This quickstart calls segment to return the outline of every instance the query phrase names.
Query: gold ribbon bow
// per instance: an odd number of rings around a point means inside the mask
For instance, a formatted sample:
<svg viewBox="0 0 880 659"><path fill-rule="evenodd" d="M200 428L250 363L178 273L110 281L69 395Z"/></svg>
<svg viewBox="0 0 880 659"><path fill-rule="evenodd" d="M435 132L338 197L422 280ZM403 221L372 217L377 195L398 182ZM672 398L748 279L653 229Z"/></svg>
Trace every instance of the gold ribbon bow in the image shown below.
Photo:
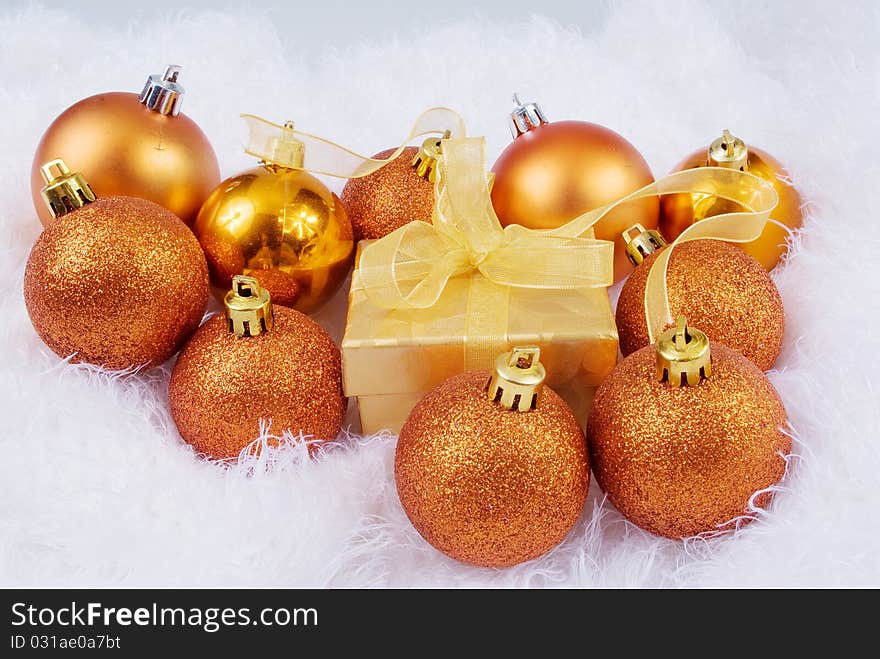
<svg viewBox="0 0 880 659"><path fill-rule="evenodd" d="M413 221L363 249L360 260L360 276L366 293L376 305L387 308L426 308L435 304L450 278L477 269L487 281L504 286L546 289L572 289L590 287L606 287L613 282L613 242L593 239L589 224L575 234L561 230L537 231L514 225L503 228L493 209L489 193L490 177L486 171L484 138L445 139L438 166L435 187L435 206L431 224Z"/></svg>
<svg viewBox="0 0 880 659"><path fill-rule="evenodd" d="M280 125L250 114L241 114L249 129L249 140L244 152L264 160L268 151L272 150L271 145L279 140L294 140L300 145L303 161L296 169L302 169L312 173L342 178L357 178L369 175L398 157L410 142L417 137L432 134L442 135L447 132L453 137L464 137L465 127L462 117L453 110L443 107L433 107L423 112L415 121L399 147L387 158L377 159L361 155L343 146L324 138L294 129L292 123Z"/></svg>
<svg viewBox="0 0 880 659"><path fill-rule="evenodd" d="M591 228L613 209L638 199L668 194L710 194L736 202L747 210L704 219L688 228L656 259L648 278L645 299L645 310L651 341L672 321L665 282L668 259L677 244L697 239L713 239L746 243L758 237L779 199L771 183L753 175L724 168L698 168L669 175L610 204L578 216L561 227L551 230L533 230L514 224L503 229L494 211L490 199L490 178L485 169L485 138L445 139L438 166L435 187L435 207L431 224L413 221L363 249L359 267L362 284L369 299L378 306L393 309L429 307L436 303L450 278L477 270L487 280L501 286L559 290L609 286L613 281L613 242L594 239Z"/></svg>

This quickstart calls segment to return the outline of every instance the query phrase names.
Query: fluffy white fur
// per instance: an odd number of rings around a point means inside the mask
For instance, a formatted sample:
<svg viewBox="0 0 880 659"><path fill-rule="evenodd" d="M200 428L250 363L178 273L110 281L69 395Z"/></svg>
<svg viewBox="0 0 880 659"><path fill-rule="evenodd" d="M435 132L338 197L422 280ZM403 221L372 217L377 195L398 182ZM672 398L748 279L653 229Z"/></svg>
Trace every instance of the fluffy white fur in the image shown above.
<svg viewBox="0 0 880 659"><path fill-rule="evenodd" d="M0 585L219 586L880 586L880 445L878 300L880 295L880 243L877 239L878 14L869 4L819 7L798 3L661 3L614 4L603 22L582 33L541 17L501 26L478 18L400 35L391 42L342 45L307 53L265 17L248 13L176 13L116 34L59 12L37 9L0 12L0 50L2 279L8 288L0 300L3 363L0 393ZM31 155L42 131L61 110L81 97L104 90L138 90L144 76L172 61L184 65L185 111L201 123L217 149L225 176L247 167L239 111L284 119L368 153L394 144L421 109L438 103L455 107L466 116L471 134L487 134L492 158L509 142L505 119L512 90L540 100L551 118L584 118L613 127L639 146L658 175L727 126L785 161L808 202L808 218L789 263L774 274L787 308L786 347L771 378L785 401L796 437L793 466L771 510L741 531L708 541L676 542L654 538L622 520L594 486L583 516L563 546L532 563L501 571L465 567L433 551L410 527L396 497L392 472L395 437L351 435L313 461L300 445L264 455L262 462L227 468L199 460L178 437L166 407L169 365L148 374L120 376L62 363L41 344L29 322L20 292L24 263L39 229L27 189ZM341 294L319 319L339 338L345 299Z"/></svg>

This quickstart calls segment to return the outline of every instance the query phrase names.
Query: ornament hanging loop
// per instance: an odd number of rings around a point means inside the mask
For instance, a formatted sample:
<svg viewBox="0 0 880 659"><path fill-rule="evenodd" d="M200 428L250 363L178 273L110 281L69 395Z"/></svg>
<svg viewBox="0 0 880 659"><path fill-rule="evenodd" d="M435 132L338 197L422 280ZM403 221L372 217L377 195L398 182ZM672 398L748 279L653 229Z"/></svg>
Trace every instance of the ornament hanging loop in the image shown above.
<svg viewBox="0 0 880 659"><path fill-rule="evenodd" d="M711 375L711 357L708 337L700 330L688 326L685 316L679 316L675 327L666 330L658 339L656 344L657 360L656 373L658 381L667 382L674 387L697 385Z"/></svg>
<svg viewBox="0 0 880 659"><path fill-rule="evenodd" d="M486 388L487 398L507 409L517 412L525 412L536 409L540 399L546 374L546 370L539 360L540 348L536 346L522 346L501 355L496 360L494 373L490 377Z"/></svg>
<svg viewBox="0 0 880 659"><path fill-rule="evenodd" d="M240 337L247 336L257 336L263 332L271 331L274 324L274 315L269 292L261 286L256 278L243 275L237 275L233 277L232 290L226 294L224 301L229 327L229 331Z"/></svg>

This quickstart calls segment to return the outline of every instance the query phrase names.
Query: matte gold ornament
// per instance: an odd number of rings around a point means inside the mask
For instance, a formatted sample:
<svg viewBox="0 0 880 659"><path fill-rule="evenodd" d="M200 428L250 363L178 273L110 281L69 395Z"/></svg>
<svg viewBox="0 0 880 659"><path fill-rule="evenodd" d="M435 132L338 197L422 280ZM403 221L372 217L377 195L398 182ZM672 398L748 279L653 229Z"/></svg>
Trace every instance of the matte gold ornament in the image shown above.
<svg viewBox="0 0 880 659"><path fill-rule="evenodd" d="M162 76L150 75L141 94L119 92L98 94L75 103L54 120L41 139L34 157L31 174L31 186L34 205L43 224L47 224L53 217L41 201L41 193L44 183L40 171L42 164L55 159L63 159L73 170L87 173L92 188L100 198L119 195L148 199L166 208L189 225L193 223L204 200L220 180L219 166L213 148L197 124L179 111L184 91L178 80L181 67L171 65Z"/></svg>
<svg viewBox="0 0 880 659"><path fill-rule="evenodd" d="M597 390L587 428L590 459L598 483L618 510L633 523L657 535L679 538L730 529L751 519L750 510L767 506L773 494L768 490L782 478L791 443L784 431L786 412L774 388L760 370L740 354L720 344L710 343L705 334L689 326L682 316L676 326L660 336L656 345L645 347L623 360Z"/></svg>
<svg viewBox="0 0 880 659"><path fill-rule="evenodd" d="M493 166L495 177L492 193L493 206L503 226L518 224L535 229L551 229L566 223L579 215L614 201L655 181L650 169L636 148L616 132L596 124L578 121L549 122L536 103L522 104L514 97L517 106L511 116L511 129L514 140L502 153ZM594 227L596 238L615 242L615 282L621 279L633 268L627 259L620 235L623 230L637 222L650 229L657 228L659 201L653 196L622 205L603 218Z"/></svg>
<svg viewBox="0 0 880 659"><path fill-rule="evenodd" d="M753 174L772 183L780 198L771 218L782 225L769 221L758 239L738 246L759 261L766 270L771 270L788 250L786 239L790 230L795 230L801 227L803 219L801 198L781 163L769 154L751 145L747 146L742 140L725 130L722 136L711 143L708 148L696 151L687 157L674 168L673 172L704 166L733 168ZM741 206L732 201L707 194L677 195L665 195L661 200L659 229L668 240L674 240L682 231L695 222L715 215L742 210Z"/></svg>
<svg viewBox="0 0 880 659"><path fill-rule="evenodd" d="M171 357L200 323L206 307L209 287L207 268L202 251L189 229L173 213L150 201L131 197L115 196L98 199L81 174L71 172L64 162L56 159L40 168L46 182L42 195L54 218L37 240L27 262L24 279L24 295L28 312L39 337L59 356L112 369L156 366Z"/></svg>
<svg viewBox="0 0 880 659"><path fill-rule="evenodd" d="M499 357L493 372L475 371L453 377L427 394L411 413L400 433L395 458L395 475L400 502L417 531L438 550L462 562L489 567L507 567L541 556L561 542L580 516L589 486L589 466L584 436L572 411L553 390L543 385L545 375L537 347L521 347Z"/></svg>
<svg viewBox="0 0 880 659"><path fill-rule="evenodd" d="M696 240L678 244L672 253L667 270L666 283L670 310L673 316L685 315L715 342L722 343L744 355L762 370L771 369L779 354L784 333L785 313L780 294L766 270L754 259L733 244L715 240ZM616 319L621 351L624 356L650 344L644 301L647 278L658 252L667 245L658 232L636 225L623 234L631 260L638 266L623 286L617 304Z"/></svg>
<svg viewBox="0 0 880 659"><path fill-rule="evenodd" d="M225 296L225 314L215 315L202 325L182 350L173 370L169 388L170 410L181 436L198 451L214 459L234 459L259 436L261 421L268 424L273 435L280 436L285 430L317 441L310 448L325 440L335 439L341 428L346 406L341 383L341 360L338 348L322 328L302 313L282 306L273 306L269 293L255 278L235 275L231 291Z"/></svg>
<svg viewBox="0 0 880 659"><path fill-rule="evenodd" d="M279 304L288 304L303 312L314 311L333 295L345 279L352 264L354 243L351 225L341 200L315 177L302 170L305 145L294 136L293 123L289 122L272 134L262 134L247 147L246 152L260 159L260 165L221 182L205 202L193 229L205 252L214 286L223 291L228 290L235 274L257 276Z"/></svg>
<svg viewBox="0 0 880 659"><path fill-rule="evenodd" d="M342 192L341 198L351 220L356 240L365 239L379 239L411 221L431 222L434 205L435 164L442 148L442 138L432 137L425 140L421 147L408 147L397 157L373 173L366 176L349 180ZM372 156L377 160L388 159L395 153L395 149L388 149ZM450 137L448 130L444 137Z"/></svg>

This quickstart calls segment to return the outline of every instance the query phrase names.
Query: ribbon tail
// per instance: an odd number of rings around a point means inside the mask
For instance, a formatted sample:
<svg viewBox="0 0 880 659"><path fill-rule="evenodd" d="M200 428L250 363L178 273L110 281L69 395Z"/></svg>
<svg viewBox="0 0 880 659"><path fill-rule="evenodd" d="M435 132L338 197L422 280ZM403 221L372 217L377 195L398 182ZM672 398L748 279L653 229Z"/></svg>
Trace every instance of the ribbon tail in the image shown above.
<svg viewBox="0 0 880 659"><path fill-rule="evenodd" d="M662 331L674 321L669 304L666 280L669 261L674 250L679 245L693 240L706 239L738 243L751 242L760 236L778 202L778 195L770 183L735 170L726 178L749 177L740 188L741 193L737 197L735 188L724 190L731 200L751 208L750 212L734 212L711 217L696 222L683 231L667 248L662 251L653 264L647 278L644 301L645 316L650 340L652 344ZM752 187L752 179L760 181L761 185ZM713 168L700 168L721 171L732 171Z"/></svg>
<svg viewBox="0 0 880 659"><path fill-rule="evenodd" d="M778 202L778 196L772 184L754 175L736 170L713 167L703 167L674 173L662 178L611 203L578 216L562 226L548 231L550 235L574 237L583 236L598 222L612 211L627 203L645 198L681 193L690 194L709 194L733 201L747 208L750 213L761 212L768 208L772 209Z"/></svg>
<svg viewBox="0 0 880 659"><path fill-rule="evenodd" d="M254 115L241 114L250 129L249 144L267 144L280 136L285 139L291 138L301 143L303 148L303 169L311 173L339 178L360 178L375 172L400 156L409 143L417 137L432 134L443 135L447 130L452 137L464 137L465 127L463 119L458 113L451 109L443 107L433 107L423 112L414 122L409 132L392 154L386 158L378 159L361 155L341 145L321 137L276 124ZM261 153L249 151L246 147L246 152L261 158Z"/></svg>

